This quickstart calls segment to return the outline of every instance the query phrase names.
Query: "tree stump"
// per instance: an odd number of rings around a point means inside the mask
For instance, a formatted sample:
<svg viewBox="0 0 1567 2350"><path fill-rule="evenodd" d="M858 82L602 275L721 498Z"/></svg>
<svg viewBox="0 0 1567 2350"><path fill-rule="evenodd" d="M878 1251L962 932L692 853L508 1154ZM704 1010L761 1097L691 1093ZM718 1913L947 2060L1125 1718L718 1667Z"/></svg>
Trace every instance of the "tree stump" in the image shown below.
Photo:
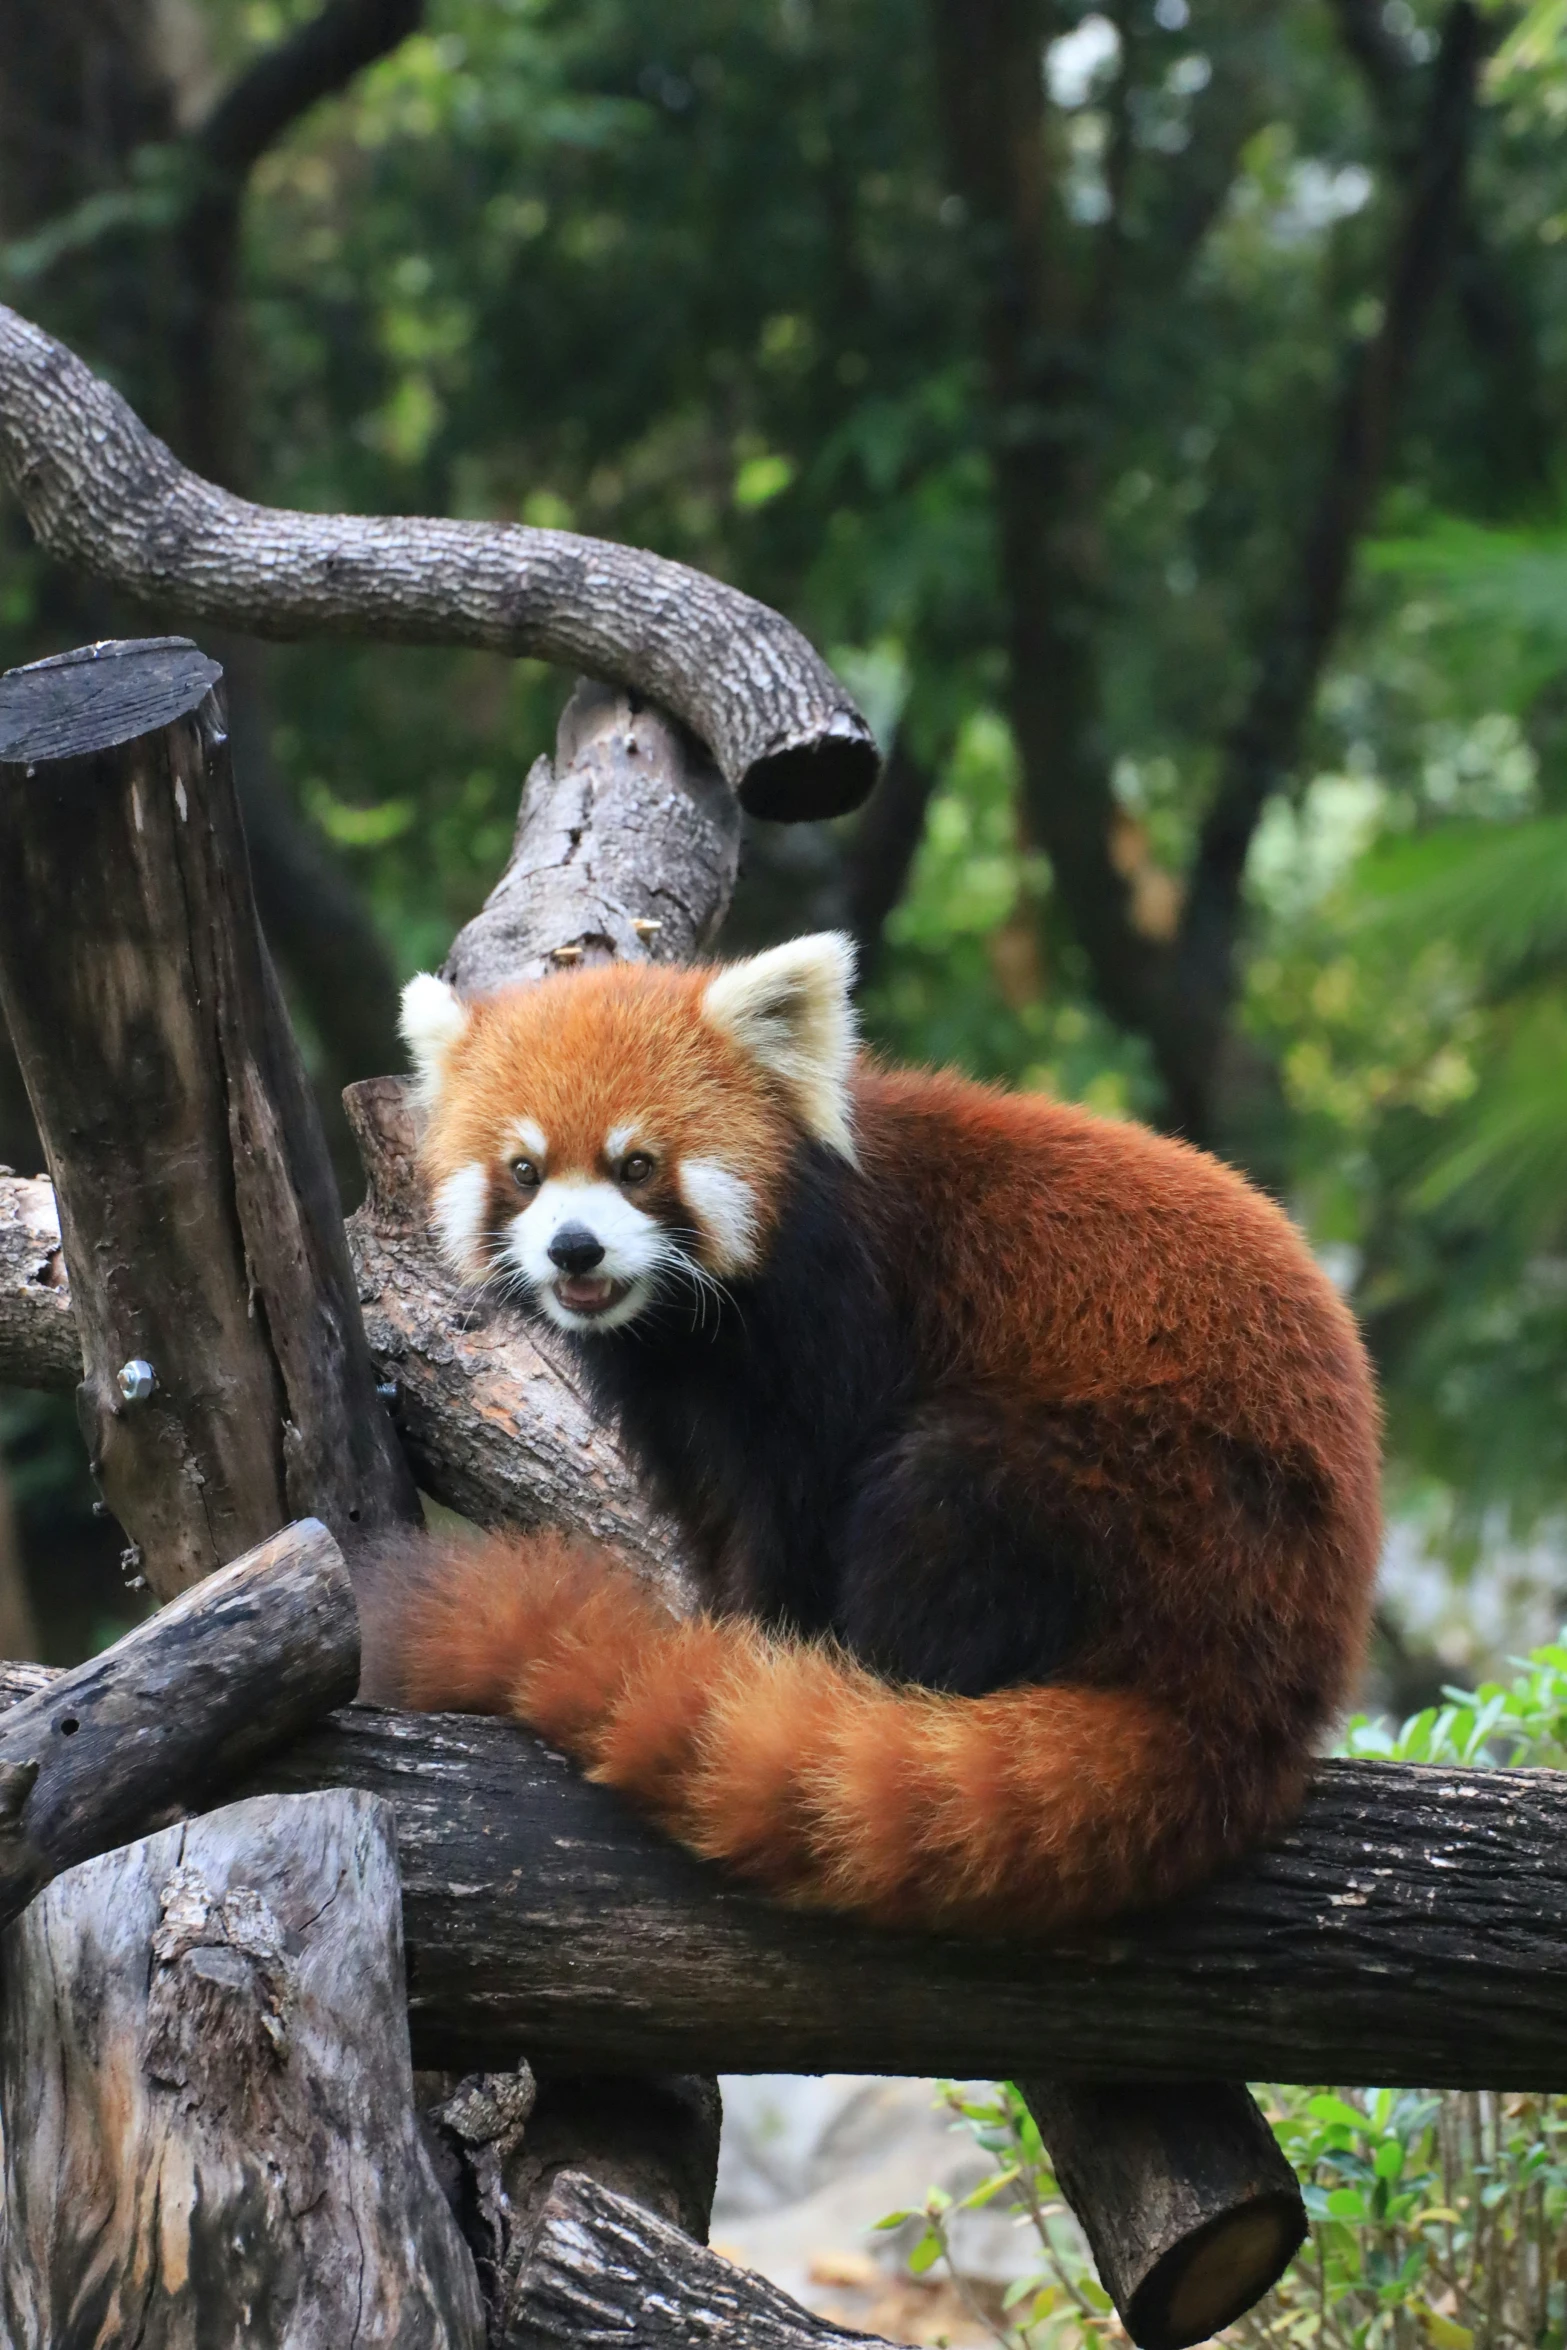
<svg viewBox="0 0 1567 2350"><path fill-rule="evenodd" d="M58 1879L5 1937L0 2008L0 2307L7 2350L85 2350L94 2343L135 2343L139 2350L201 2350L252 2343L274 2350L482 2350L485 2331L475 2275L414 2124L395 1840L389 1810L372 1796L348 1792L250 1800L87 1863Z"/></svg>
<svg viewBox="0 0 1567 2350"><path fill-rule="evenodd" d="M298 1517L319 1516L337 1537L414 1518L415 1492L375 1385L329 1161L302 1064L256 920L215 666L182 638L92 646L0 678L0 994L51 1166L85 1374L78 1400L95 1471L156 1595L165 1599Z"/></svg>

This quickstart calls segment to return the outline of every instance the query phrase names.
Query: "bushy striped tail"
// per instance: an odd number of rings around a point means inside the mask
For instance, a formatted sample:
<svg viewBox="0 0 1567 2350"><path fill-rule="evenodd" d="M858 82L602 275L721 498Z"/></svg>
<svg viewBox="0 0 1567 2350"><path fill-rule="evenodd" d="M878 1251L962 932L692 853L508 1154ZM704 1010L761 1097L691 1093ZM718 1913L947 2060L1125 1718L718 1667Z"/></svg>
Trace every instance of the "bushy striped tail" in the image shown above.
<svg viewBox="0 0 1567 2350"><path fill-rule="evenodd" d="M419 1709L509 1713L573 1756L688 1847L791 1903L857 1913L880 1922L1056 1932L1167 1896L1202 1877L1293 1808L1304 1782L1303 1761L1227 1755L1135 1691L1023 1686L974 1700L885 1684L831 1646L772 1638L742 1620L674 1617L636 1576L607 1554L548 1535L379 1552L359 1581L366 1661L364 1697Z"/></svg>

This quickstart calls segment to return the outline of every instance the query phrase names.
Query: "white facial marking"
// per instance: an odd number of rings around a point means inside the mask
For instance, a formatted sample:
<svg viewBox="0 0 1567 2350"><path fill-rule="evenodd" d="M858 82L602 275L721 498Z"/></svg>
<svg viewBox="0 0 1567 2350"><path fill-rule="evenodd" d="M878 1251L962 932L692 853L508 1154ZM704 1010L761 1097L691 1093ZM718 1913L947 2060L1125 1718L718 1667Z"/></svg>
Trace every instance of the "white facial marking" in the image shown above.
<svg viewBox="0 0 1567 2350"><path fill-rule="evenodd" d="M571 1174L547 1179L508 1227L503 1254L531 1284L545 1313L561 1328L572 1331L614 1329L630 1321L646 1305L655 1273L669 1258L669 1243L656 1221L626 1199L615 1184ZM549 1256L549 1245L567 1225L581 1225L601 1243L604 1253L591 1274L625 1286L625 1294L608 1307L592 1312L576 1312L560 1298L555 1287L562 1271Z"/></svg>
<svg viewBox="0 0 1567 2350"><path fill-rule="evenodd" d="M724 1273L747 1270L755 1261L759 1219L758 1201L750 1185L717 1160L689 1159L679 1165L677 1181L680 1194L708 1239L713 1252L714 1270Z"/></svg>
<svg viewBox="0 0 1567 2350"><path fill-rule="evenodd" d="M414 1065L419 1100L429 1106L439 1093L449 1055L467 1028L470 1012L453 988L433 974L421 973L411 979L401 993L400 1028Z"/></svg>
<svg viewBox="0 0 1567 2350"><path fill-rule="evenodd" d="M636 1134L636 1126L629 1124L613 1127L607 1135L605 1147L607 1159L615 1163L627 1154Z"/></svg>
<svg viewBox="0 0 1567 2350"><path fill-rule="evenodd" d="M542 1166L547 1158L548 1144L543 1130L534 1120L523 1118L516 1121L512 1132L521 1150Z"/></svg>
<svg viewBox="0 0 1567 2350"><path fill-rule="evenodd" d="M850 993L854 970L854 944L845 934L830 932L799 939L720 970L707 986L702 1000L705 1017L783 1087L803 1128L853 1163L856 1154L849 1119L849 1082L855 1054L855 1025Z"/></svg>
<svg viewBox="0 0 1567 2350"><path fill-rule="evenodd" d="M482 1243L489 1192L489 1171L481 1164L473 1161L458 1168L439 1185L434 1196L434 1219L443 1248L456 1269L472 1279L481 1276L487 1267Z"/></svg>

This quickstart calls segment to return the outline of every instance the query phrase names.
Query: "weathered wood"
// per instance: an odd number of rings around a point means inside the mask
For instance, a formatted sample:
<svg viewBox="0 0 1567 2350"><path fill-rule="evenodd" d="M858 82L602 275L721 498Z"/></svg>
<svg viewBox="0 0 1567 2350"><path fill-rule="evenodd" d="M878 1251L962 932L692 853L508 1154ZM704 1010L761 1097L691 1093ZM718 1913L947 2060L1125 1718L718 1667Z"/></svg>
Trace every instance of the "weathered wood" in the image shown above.
<svg viewBox="0 0 1567 2350"><path fill-rule="evenodd" d="M621 682L670 709L705 742L746 808L772 818L822 817L856 807L871 791L879 764L872 734L851 698L799 632L779 614L704 574L649 553L569 533L487 522L316 515L263 508L228 494L181 467L117 394L62 345L9 309L0 308L0 472L20 501L42 548L141 597L266 638L358 636L428 644L464 644L539 657Z"/></svg>
<svg viewBox="0 0 1567 2350"><path fill-rule="evenodd" d="M73 1389L81 1379L81 1353L62 1252L53 1189L47 1179L23 1179L0 1170L0 1383L51 1389Z"/></svg>
<svg viewBox="0 0 1567 2350"><path fill-rule="evenodd" d="M359 1670L358 1622L352 1590L340 1552L325 1528L309 1519L272 1539L192 1590L88 1663L49 1681L0 1717L0 1926L61 1872L212 1798L238 1771L352 1694Z"/></svg>
<svg viewBox="0 0 1567 2350"><path fill-rule="evenodd" d="M1061 2191L1084 2227L1099 2275L1133 2341L1144 2350L1190 2350L1247 2311L1274 2285L1305 2238L1308 2224L1299 2185L1255 2102L1241 2085L1195 2082L1086 2087L1024 2081L1018 2084L1038 2125Z"/></svg>
<svg viewBox="0 0 1567 2350"><path fill-rule="evenodd" d="M503 2350L692 2350L699 2344L716 2350L830 2350L876 2339L835 2326L801 2307L769 2281L692 2242L682 2231L582 2172L566 2171L556 2180L544 2205L531 2255L514 2293L501 2339Z"/></svg>
<svg viewBox="0 0 1567 2350"><path fill-rule="evenodd" d="M206 2350L207 2345L253 2343L275 2350L481 2350L484 2334L476 2278L425 2154L413 2116L395 1837L384 1805L353 1790L239 1804L88 1863L58 1880L5 1938L0 1979L0 2330L10 2350L134 2342L142 2350Z"/></svg>
<svg viewBox="0 0 1567 2350"><path fill-rule="evenodd" d="M1321 1765L1300 1821L1267 1850L1165 1911L1059 1947L877 1932L834 1918L782 1911L677 1849L513 1725L460 1717L409 1717L353 1707L262 1766L253 1784L282 1789L353 1783L381 1792L397 1810L413 1977L411 2021L420 2062L465 2071L521 2055L552 2069L835 2070L1039 2079L1356 2081L1436 2087L1567 2090L1567 1776L1549 1772L1441 1769L1340 1761Z"/></svg>
<svg viewBox="0 0 1567 2350"><path fill-rule="evenodd" d="M468 999L540 977L564 960L688 961L708 949L730 900L739 863L739 809L705 752L660 710L610 688L582 679L561 716L554 760L538 759L526 780L509 864L478 915L458 934L444 967L446 977Z"/></svg>
<svg viewBox="0 0 1567 2350"><path fill-rule="evenodd" d="M528 2064L509 2072L456 2077L422 2072L414 2082L438 2175L474 2256L489 2316L491 2343L510 2341L509 2313L527 2289L528 2264L557 2181L583 2177L652 2214L684 2238L706 2243L715 2186L722 2116L717 2084L705 2076L565 2076L538 2082Z"/></svg>
<svg viewBox="0 0 1567 2350"><path fill-rule="evenodd" d="M256 922L214 665L181 639L92 647L0 678L0 994L50 1161L86 1374L79 1400L95 1471L158 1596L166 1598L298 1515L319 1514L338 1535L415 1516L414 1489L381 1402L363 1334L330 1166L306 1079ZM151 1366L151 1392L137 1396L134 1364Z"/></svg>

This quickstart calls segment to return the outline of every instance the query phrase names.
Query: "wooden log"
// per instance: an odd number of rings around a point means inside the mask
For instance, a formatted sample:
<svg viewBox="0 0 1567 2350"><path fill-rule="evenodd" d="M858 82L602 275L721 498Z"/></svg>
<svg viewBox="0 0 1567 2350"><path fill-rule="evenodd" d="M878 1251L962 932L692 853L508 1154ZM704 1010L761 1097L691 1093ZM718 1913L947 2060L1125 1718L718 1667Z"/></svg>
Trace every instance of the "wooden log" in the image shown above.
<svg viewBox="0 0 1567 2350"><path fill-rule="evenodd" d="M1061 2192L1083 2225L1099 2274L1132 2340L1144 2350L1188 2350L1245 2313L1275 2284L1306 2237L1307 2221L1299 2185L1255 2101L1238 2085L1198 2082L1063 2088L1058 2082L1018 2084L1042 2135Z"/></svg>
<svg viewBox="0 0 1567 2350"><path fill-rule="evenodd" d="M799 632L772 609L680 563L576 534L488 522L317 515L264 508L226 493L183 468L114 391L63 346L12 311L0 307L0 469L45 550L141 597L257 636L288 639L336 634L416 643L463 644L540 657L619 682L665 706L705 742L744 806L760 816L797 820L843 813L869 796L879 764L873 735L851 698Z"/></svg>
<svg viewBox="0 0 1567 2350"><path fill-rule="evenodd" d="M986 2078L1169 2081L1223 2079L1567 2091L1567 1776L1550 1772L1442 1769L1338 1760L1321 1765L1300 1820L1266 1850L1165 1910L1059 1946L894 1933L776 1907L684 1853L513 1725L475 1718L403 1716L355 1706L270 1758L250 1784L283 1790L352 1783L385 1795L397 1813L413 1978L411 2020L419 2062L466 2071L526 2054L544 2070L861 2071Z"/></svg>
<svg viewBox="0 0 1567 2350"><path fill-rule="evenodd" d="M397 1394L404 1442L437 1496L472 1515L491 1516L479 1481L445 1475L456 1443L503 1470L511 1523L548 1521L606 1541L661 1582L677 1602L686 1596L675 1528L648 1509L613 1432L592 1417L569 1348L504 1305L460 1297L430 1243L427 1206L412 1168L413 1131L404 1107L385 1084L351 1089L346 1105L364 1154L370 1190L354 1231L373 1344ZM460 992L473 997L534 980L565 963L685 959L709 944L728 906L738 866L739 812L702 748L668 717L627 694L581 679L561 716L554 759L537 761L527 780L509 864L480 912L454 940L445 971ZM654 2081L638 2074L593 2083L547 2077L523 2142L509 2150L448 2139L464 2181L468 2239L491 2293L492 2331L517 2264L525 2260L549 2180L571 2164L625 2189L704 2239L716 2176L720 2110L716 2080Z"/></svg>
<svg viewBox="0 0 1567 2350"><path fill-rule="evenodd" d="M0 1169L0 1384L70 1390L82 1379L81 1352L62 1251L53 1188L46 1178L22 1179Z"/></svg>
<svg viewBox="0 0 1567 2350"><path fill-rule="evenodd" d="M357 1612L341 1554L324 1527L309 1519L270 1540L192 1590L88 1663L49 1680L0 1718L0 1925L7 1924L59 1873L190 1808L201 1808L244 1767L352 1694L360 1669Z"/></svg>
<svg viewBox="0 0 1567 2350"><path fill-rule="evenodd" d="M365 1344L331 1171L301 1062L257 926L214 666L182 639L92 647L0 678L0 994L50 1162L85 1369L80 1405L96 1476L163 1599L299 1515L319 1514L337 1535L412 1519L417 1505Z"/></svg>
<svg viewBox="0 0 1567 2350"><path fill-rule="evenodd" d="M413 2121L395 1835L384 1805L346 1789L325 1795L239 1804L90 1862L59 1879L6 1936L0 1973L0 2300L11 2350L133 2342L142 2350L200 2350L207 2344L261 2343L269 2350L366 2350L373 2344L481 2350L485 2332L475 2276Z"/></svg>
<svg viewBox="0 0 1567 2350"><path fill-rule="evenodd" d="M647 2209L577 2170L558 2177L543 2207L530 2258L510 2301L500 2338L501 2350L689 2350L696 2342L720 2350L844 2350L877 2338L842 2329L804 2309L767 2280L720 2257Z"/></svg>
<svg viewBox="0 0 1567 2350"><path fill-rule="evenodd" d="M655 706L591 680L580 680L560 719L554 760L537 760L526 782L508 866L481 910L455 939L443 971L461 995L474 998L542 976L563 961L690 961L708 949L727 909L737 874L740 831L737 806L704 749Z"/></svg>

